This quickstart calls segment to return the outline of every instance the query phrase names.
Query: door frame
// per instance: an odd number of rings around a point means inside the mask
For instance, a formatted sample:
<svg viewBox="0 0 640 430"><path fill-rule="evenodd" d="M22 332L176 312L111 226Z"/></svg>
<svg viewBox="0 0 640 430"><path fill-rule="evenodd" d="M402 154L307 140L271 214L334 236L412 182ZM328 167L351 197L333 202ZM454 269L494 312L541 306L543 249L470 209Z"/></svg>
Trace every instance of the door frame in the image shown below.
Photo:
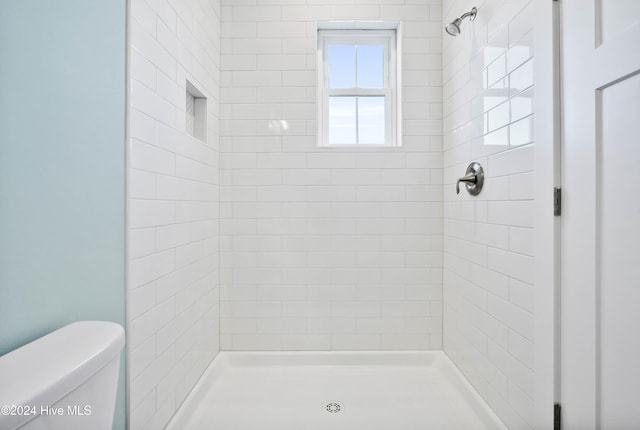
<svg viewBox="0 0 640 430"><path fill-rule="evenodd" d="M560 217L554 215L554 187L561 188L560 161L561 112L560 87L560 6L557 0L536 0L534 23L534 135L535 197L536 201L535 208L535 324L534 369L535 375L534 398L534 424L536 429L553 429L554 405L560 398L560 268Z"/></svg>

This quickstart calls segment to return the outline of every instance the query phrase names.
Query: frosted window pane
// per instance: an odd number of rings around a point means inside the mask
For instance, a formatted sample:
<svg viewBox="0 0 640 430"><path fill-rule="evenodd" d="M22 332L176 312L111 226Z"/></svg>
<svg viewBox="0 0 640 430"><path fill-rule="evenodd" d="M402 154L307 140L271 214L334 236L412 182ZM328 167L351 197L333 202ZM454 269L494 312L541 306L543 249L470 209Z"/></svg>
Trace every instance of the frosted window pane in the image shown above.
<svg viewBox="0 0 640 430"><path fill-rule="evenodd" d="M380 45L361 45L357 47L357 83L359 88L384 88L384 47Z"/></svg>
<svg viewBox="0 0 640 430"><path fill-rule="evenodd" d="M359 143L364 144L385 144L385 97L358 97L358 131Z"/></svg>
<svg viewBox="0 0 640 430"><path fill-rule="evenodd" d="M356 97L329 97L329 144L357 144L356 121Z"/></svg>
<svg viewBox="0 0 640 430"><path fill-rule="evenodd" d="M353 45L329 45L328 50L328 59L329 65L328 69L329 77L329 88L351 88L355 87L355 63L356 47Z"/></svg>

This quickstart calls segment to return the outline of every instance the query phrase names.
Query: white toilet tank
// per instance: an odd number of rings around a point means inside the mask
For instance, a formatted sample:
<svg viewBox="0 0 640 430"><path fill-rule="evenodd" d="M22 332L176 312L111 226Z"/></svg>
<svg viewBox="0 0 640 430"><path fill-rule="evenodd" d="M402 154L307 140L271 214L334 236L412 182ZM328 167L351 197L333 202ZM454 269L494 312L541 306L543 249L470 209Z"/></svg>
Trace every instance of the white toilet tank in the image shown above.
<svg viewBox="0 0 640 430"><path fill-rule="evenodd" d="M125 342L124 329L117 323L98 321L75 322L0 357L0 430L85 430L112 430L118 381L120 354Z"/></svg>

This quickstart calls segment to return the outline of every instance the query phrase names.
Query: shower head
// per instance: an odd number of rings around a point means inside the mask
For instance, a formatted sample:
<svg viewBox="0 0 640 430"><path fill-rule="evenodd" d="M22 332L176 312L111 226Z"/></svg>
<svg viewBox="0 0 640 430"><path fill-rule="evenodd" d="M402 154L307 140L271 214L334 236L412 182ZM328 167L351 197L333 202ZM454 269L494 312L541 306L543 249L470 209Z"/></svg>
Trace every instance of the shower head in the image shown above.
<svg viewBox="0 0 640 430"><path fill-rule="evenodd" d="M457 18L453 21L445 26L445 31L450 35L454 36L458 36L461 32L460 27L462 20L468 17L472 22L475 18L477 13L477 8L473 7L471 11L463 14L461 17Z"/></svg>
<svg viewBox="0 0 640 430"><path fill-rule="evenodd" d="M445 31L449 34L453 36L456 36L460 34L460 25L462 21L460 18L456 18L453 22L450 23L445 26Z"/></svg>

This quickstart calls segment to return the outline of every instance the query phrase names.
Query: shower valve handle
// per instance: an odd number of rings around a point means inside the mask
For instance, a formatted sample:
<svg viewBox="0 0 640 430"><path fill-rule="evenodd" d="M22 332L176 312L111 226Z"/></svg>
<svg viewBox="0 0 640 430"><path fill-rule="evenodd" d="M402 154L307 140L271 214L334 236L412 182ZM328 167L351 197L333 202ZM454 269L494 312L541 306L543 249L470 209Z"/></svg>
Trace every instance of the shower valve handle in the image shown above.
<svg viewBox="0 0 640 430"><path fill-rule="evenodd" d="M477 180L477 178L476 174L472 172L459 179L458 180L456 184L456 194L460 194L460 182L463 182L472 184L476 184Z"/></svg>
<svg viewBox="0 0 640 430"><path fill-rule="evenodd" d="M479 194L482 189L484 182L484 171L481 165L476 162L472 162L466 169L465 176L459 179L456 184L456 193L459 194L460 192L460 182L465 182L466 188L470 195L475 196Z"/></svg>

